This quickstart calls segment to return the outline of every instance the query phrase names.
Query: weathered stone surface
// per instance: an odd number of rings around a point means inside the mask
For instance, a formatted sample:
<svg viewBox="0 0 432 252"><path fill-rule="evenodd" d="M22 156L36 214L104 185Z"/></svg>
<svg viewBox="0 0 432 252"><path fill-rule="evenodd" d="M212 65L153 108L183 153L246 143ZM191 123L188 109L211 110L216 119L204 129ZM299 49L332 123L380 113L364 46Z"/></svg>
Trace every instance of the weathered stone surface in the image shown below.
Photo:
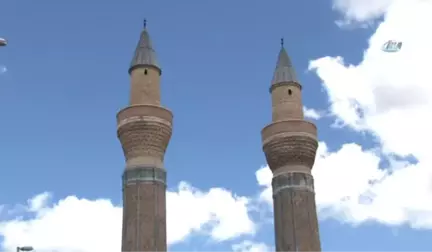
<svg viewBox="0 0 432 252"><path fill-rule="evenodd" d="M165 120L168 124L172 125L173 115L171 111L166 108L160 106L150 105L134 105L124 108L117 113L117 123L119 128L124 124L133 121L139 120L146 117L152 117L158 120Z"/></svg>
<svg viewBox="0 0 432 252"><path fill-rule="evenodd" d="M304 165L312 168L315 160L316 151L318 146L316 139L306 136L285 136L281 135L280 137L275 137L263 145L263 150L265 154L267 162L271 170L273 171L282 166L289 165Z"/></svg>
<svg viewBox="0 0 432 252"><path fill-rule="evenodd" d="M135 184L138 182L154 182L152 181L159 182L165 184L166 184L166 172L164 169L152 167L133 167L133 168L125 170L122 177L123 181L123 189L126 185L131 184Z"/></svg>
<svg viewBox="0 0 432 252"><path fill-rule="evenodd" d="M275 228L276 251L320 251L321 247L319 237L318 226L316 214L315 197L314 193L306 190L288 189L290 190L283 190L273 196L274 200Z"/></svg>
<svg viewBox="0 0 432 252"><path fill-rule="evenodd" d="M303 119L303 111L301 90L301 86L297 83L293 82L287 83L280 83L272 85L271 89L272 101L272 121L274 122L284 120Z"/></svg>
<svg viewBox="0 0 432 252"><path fill-rule="evenodd" d="M123 233L122 246L122 251L167 251L166 236L166 188L164 184L159 182L139 182L134 185L126 185L124 189L124 207L123 222L126 223L125 230Z"/></svg>
<svg viewBox="0 0 432 252"><path fill-rule="evenodd" d="M160 105L160 73L159 69L154 68L150 67L140 67L135 69L131 73L131 82L130 103L131 105L136 104L149 104Z"/></svg>
<svg viewBox="0 0 432 252"><path fill-rule="evenodd" d="M278 194L280 191L285 190L295 189L304 190L312 192L314 192L314 182L313 177L311 174L296 172L292 172L288 173L284 173L274 177L273 176L272 183L273 194Z"/></svg>

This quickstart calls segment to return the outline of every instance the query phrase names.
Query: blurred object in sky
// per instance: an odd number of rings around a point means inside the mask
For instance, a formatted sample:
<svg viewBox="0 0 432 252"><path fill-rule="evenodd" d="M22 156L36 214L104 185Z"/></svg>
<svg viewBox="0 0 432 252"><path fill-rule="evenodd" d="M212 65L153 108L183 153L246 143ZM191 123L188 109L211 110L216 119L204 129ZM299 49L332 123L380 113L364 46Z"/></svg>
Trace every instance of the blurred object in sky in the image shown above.
<svg viewBox="0 0 432 252"><path fill-rule="evenodd" d="M7 44L7 40L3 38L0 38L0 46L6 46Z"/></svg>
<svg viewBox="0 0 432 252"><path fill-rule="evenodd" d="M2 65L0 65L0 74L2 74L6 72L7 72L7 70L6 66Z"/></svg>
<svg viewBox="0 0 432 252"><path fill-rule="evenodd" d="M386 42L385 42L382 47L382 50L386 52L396 52L400 51L402 46L402 42L394 40L390 40Z"/></svg>

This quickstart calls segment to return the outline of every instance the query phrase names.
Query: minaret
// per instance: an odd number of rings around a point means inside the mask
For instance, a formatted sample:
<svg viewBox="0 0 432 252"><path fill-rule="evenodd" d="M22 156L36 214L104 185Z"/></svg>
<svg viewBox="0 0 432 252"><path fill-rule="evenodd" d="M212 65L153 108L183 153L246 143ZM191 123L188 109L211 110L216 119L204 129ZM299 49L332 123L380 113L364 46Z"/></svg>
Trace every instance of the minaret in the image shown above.
<svg viewBox="0 0 432 252"><path fill-rule="evenodd" d="M316 208L313 178L311 174L311 170L314 164L316 152L318 146L317 137L317 127L312 123L304 120L301 91L302 87L297 79L292 64L284 47L282 38L282 45L270 89L272 101L272 123L266 126L262 131L263 150L268 164L273 174L272 184L273 196L276 251L321 251Z"/></svg>
<svg viewBox="0 0 432 252"><path fill-rule="evenodd" d="M172 134L172 123L173 115L169 110L161 106L160 83L161 69L156 60L156 54L152 46L144 20L144 27L129 69L131 82L129 106L117 113L117 134L122 146L126 161L126 165L123 175L123 217L122 240L122 251L167 251L166 226L166 171L163 164L165 152Z"/></svg>

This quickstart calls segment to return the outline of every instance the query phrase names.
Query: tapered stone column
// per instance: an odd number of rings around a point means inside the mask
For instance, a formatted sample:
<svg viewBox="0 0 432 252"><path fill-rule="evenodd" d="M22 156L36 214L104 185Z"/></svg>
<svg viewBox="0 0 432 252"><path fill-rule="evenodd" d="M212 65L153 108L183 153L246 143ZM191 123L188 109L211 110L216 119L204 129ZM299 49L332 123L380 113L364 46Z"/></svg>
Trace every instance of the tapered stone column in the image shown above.
<svg viewBox="0 0 432 252"><path fill-rule="evenodd" d="M316 207L313 176L311 174L311 170L314 164L316 152L318 146L316 126L312 123L304 120L302 98L302 87L297 80L293 67L287 53L282 45L270 90L272 101L272 123L265 127L262 131L263 150L268 164L273 174L272 184L274 205L274 216L276 251L321 251Z"/></svg>
<svg viewBox="0 0 432 252"><path fill-rule="evenodd" d="M127 165L123 174L123 214L122 251L167 251L166 224L166 171L164 165L164 155L171 137L173 116L171 112L160 105L160 82L161 70L157 62L155 52L152 46L148 32L144 26L129 71L131 79L130 102L129 106L117 113L117 134L122 146Z"/></svg>

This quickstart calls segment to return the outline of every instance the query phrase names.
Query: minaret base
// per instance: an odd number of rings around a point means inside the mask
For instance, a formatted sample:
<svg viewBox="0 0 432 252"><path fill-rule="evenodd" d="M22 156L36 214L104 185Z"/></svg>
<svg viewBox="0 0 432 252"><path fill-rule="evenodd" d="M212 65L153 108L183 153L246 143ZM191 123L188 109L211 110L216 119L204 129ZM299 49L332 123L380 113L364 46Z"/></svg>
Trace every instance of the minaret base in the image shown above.
<svg viewBox="0 0 432 252"><path fill-rule="evenodd" d="M276 246L276 251L284 252L289 251L321 251L315 200L315 194L313 190L313 178L310 174L294 172L279 175L273 178L272 185L273 189L274 211L275 234Z"/></svg>
<svg viewBox="0 0 432 252"><path fill-rule="evenodd" d="M136 167L134 168L125 170L123 177L123 218L122 251L167 251L166 230L166 174L165 170L159 168L143 167Z"/></svg>

